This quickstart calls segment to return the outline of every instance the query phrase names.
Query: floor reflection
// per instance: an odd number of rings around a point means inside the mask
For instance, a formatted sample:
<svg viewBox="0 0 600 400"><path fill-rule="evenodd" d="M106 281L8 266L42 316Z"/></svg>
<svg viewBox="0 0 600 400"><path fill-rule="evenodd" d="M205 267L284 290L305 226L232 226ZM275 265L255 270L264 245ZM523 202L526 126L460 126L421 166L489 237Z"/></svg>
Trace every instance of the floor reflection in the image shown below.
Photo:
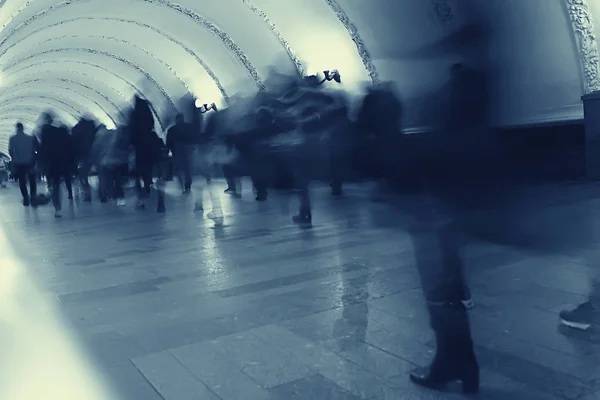
<svg viewBox="0 0 600 400"><path fill-rule="evenodd" d="M0 333L0 398L15 400L48 399L75 400L113 400L119 398L110 389L74 339L65 323L54 308L53 302L41 293L29 276L24 266L13 254L11 245L0 230L0 322L2 326Z"/></svg>

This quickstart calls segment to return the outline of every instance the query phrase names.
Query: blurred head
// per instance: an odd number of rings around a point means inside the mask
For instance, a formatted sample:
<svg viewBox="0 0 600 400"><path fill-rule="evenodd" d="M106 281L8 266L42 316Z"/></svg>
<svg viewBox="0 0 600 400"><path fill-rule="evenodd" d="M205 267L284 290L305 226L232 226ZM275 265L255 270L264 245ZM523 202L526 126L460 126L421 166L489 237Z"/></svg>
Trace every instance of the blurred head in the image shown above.
<svg viewBox="0 0 600 400"><path fill-rule="evenodd" d="M50 112L45 112L43 115L43 120L44 124L52 124L54 119Z"/></svg>
<svg viewBox="0 0 600 400"><path fill-rule="evenodd" d="M15 126L16 128L17 133L23 133L24 131L24 127L22 123L21 122L17 122Z"/></svg>

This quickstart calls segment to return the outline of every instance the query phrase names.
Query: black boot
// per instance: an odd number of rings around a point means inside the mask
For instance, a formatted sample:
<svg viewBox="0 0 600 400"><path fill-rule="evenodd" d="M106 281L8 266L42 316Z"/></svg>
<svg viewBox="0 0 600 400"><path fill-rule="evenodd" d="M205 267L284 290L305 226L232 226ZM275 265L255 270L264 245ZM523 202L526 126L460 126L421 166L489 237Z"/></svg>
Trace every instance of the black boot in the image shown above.
<svg viewBox="0 0 600 400"><path fill-rule="evenodd" d="M436 354L427 374L414 373L410 374L411 381L424 387L438 390L442 389L448 384L454 382L461 382L463 393L472 394L479 392L479 368L473 346L467 312L462 303L458 302L430 303L428 307L431 318L431 322L436 338Z"/></svg>
<svg viewBox="0 0 600 400"><path fill-rule="evenodd" d="M439 390L443 390L449 383L456 382L461 382L463 394L475 394L479 392L479 368L476 362L474 364L467 368L460 371L458 370L441 374L429 372L425 374L416 373L416 372L410 374L410 380L416 384L430 389Z"/></svg>

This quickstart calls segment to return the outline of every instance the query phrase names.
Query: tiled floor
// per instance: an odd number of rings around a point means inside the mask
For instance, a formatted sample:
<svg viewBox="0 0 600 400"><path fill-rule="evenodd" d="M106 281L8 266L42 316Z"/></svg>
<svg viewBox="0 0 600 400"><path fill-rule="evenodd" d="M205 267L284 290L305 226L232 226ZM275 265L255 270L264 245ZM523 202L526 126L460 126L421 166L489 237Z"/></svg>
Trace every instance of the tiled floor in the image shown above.
<svg viewBox="0 0 600 400"><path fill-rule="evenodd" d="M302 231L289 222L294 206L285 194L274 194L268 203L256 203L248 191L240 201L223 195L221 182L216 181L213 200L218 206L216 221L193 211L193 200L175 193L175 184L170 184L166 215L156 214L151 207L142 212L109 204L73 202L65 206L65 218L55 221L50 205L34 210L20 206L16 187L0 191L0 222L42 292L36 294L47 302L54 302L65 316L65 322L88 354L124 399L324 400L335 399L462 399L458 392L437 394L410 385L406 372L429 363L432 355L432 340L415 270L411 243L405 229L409 216L384 203L371 203L365 188L351 186L345 199L331 199L324 187L315 189L315 228ZM495 245L474 242L467 249L468 271L476 303L471 318L483 375L482 399L499 400L575 399L588 400L600 398L600 335L596 333L577 334L558 328L557 310L584 299L594 251L555 256L529 253ZM567 192L557 206L559 214L567 209L599 209L595 188ZM61 358L56 358L54 368L61 369Z"/></svg>

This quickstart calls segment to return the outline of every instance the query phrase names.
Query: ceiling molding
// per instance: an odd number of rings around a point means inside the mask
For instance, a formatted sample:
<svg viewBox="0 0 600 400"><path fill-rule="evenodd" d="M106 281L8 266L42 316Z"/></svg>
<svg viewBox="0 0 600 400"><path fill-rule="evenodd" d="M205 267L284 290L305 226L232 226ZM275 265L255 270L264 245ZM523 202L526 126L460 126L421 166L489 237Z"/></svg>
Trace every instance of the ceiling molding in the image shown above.
<svg viewBox="0 0 600 400"><path fill-rule="evenodd" d="M59 60L41 61L29 64L10 73L5 75L5 79L7 79L22 72L32 68L42 68L51 64L69 64L80 65L100 70L108 74L121 81L131 88L134 94L143 98L149 98L134 83L124 78L119 74L110 70L103 66L89 61L72 60L68 59L69 60ZM150 100L149 105L151 110L160 126L163 132L166 128L166 124L162 118L155 109L151 99ZM132 99L129 99L130 104L133 106Z"/></svg>
<svg viewBox="0 0 600 400"><path fill-rule="evenodd" d="M73 89L65 86L54 86L54 90L49 87L53 85L46 85L44 88L43 86L24 89L20 88L16 88L12 92L18 91L17 93L25 95L39 94L44 96L54 92L58 89L73 93L87 99L92 104L98 108L111 122L117 125L117 121L115 120L114 116L107 112L105 108L93 99L90 99ZM64 99L69 101L69 103L55 97L54 98L64 104L69 104L80 115L87 113L94 116L99 119L103 119L99 116L91 109L89 105L73 100L73 105L71 102L71 97ZM16 99L23 97L21 96L5 97L5 93L2 93L0 100L0 105L7 104L14 104ZM76 108L80 106L83 110Z"/></svg>
<svg viewBox="0 0 600 400"><path fill-rule="evenodd" d="M342 7L338 3L336 0L325 0L331 9L345 28L355 44L358 53L367 72L370 77L373 84L377 84L380 80L378 72L366 45L362 39L356 26L351 20Z"/></svg>
<svg viewBox="0 0 600 400"><path fill-rule="evenodd" d="M120 107L116 104L107 96L103 93L92 87L83 83L71 79L56 77L51 78L39 78L22 81L12 87L16 90L21 90L24 86L32 84L42 84L38 86L44 86L61 87L77 93L77 91L67 86L48 84L46 83L57 81L63 83L80 87L88 90L94 93L108 103L113 107L120 119L124 119L125 117ZM7 89L8 90L0 92L0 100L6 95L11 93L15 90ZM111 115L108 112L107 115ZM98 104L100 103L94 102Z"/></svg>
<svg viewBox="0 0 600 400"><path fill-rule="evenodd" d="M600 91L600 55L597 42L595 25L592 13L586 0L565 0L565 3L575 38L577 44L583 77L584 94L588 94L593 92Z"/></svg>
<svg viewBox="0 0 600 400"><path fill-rule="evenodd" d="M138 65L133 63L126 59L110 52L102 51L81 47L67 47L63 48L49 49L28 55L4 66L4 72L9 71L13 68L30 60L33 60L51 54L70 52L79 53L84 53L98 55L114 59L126 65L135 70L139 73L161 92L164 97L173 111L178 112L178 108L171 97L163 87L146 71Z"/></svg>
<svg viewBox="0 0 600 400"><path fill-rule="evenodd" d="M58 21L60 22L45 25L25 35L17 42L13 43L0 53L0 59L7 51L16 46L22 41L30 37L39 33L43 34L46 29L71 23L83 20L96 21L106 21L117 22L130 25L136 25L152 31L164 37L175 45L183 49L188 55L192 56L199 65L206 71L207 75L211 78L223 97L227 104L229 100L229 96L218 78L212 69L208 66L204 60L200 57L190 48L174 37L151 25L134 20L114 17L79 17Z"/></svg>
<svg viewBox="0 0 600 400"><path fill-rule="evenodd" d="M260 90L264 90L265 87L255 67L246 55L230 36L211 21L210 21L194 11L178 4L172 3L166 0L129 0L135 2L149 4L165 8L178 13L184 16L205 29L214 36L219 39L225 48L232 52L237 60L245 69L248 75ZM13 36L20 30L33 23L38 19L42 18L50 13L61 10L67 7L102 0L68 0L51 6L39 12L25 20L9 31L6 34L0 42L0 48ZM29 0L22 9L31 3Z"/></svg>
<svg viewBox="0 0 600 400"><path fill-rule="evenodd" d="M240 0L245 4L257 15L262 19L269 28L286 52L294 65L299 75L303 77L306 76L306 71L302 63L296 54L290 43L286 40L284 36L274 23L268 16L268 15L249 0Z"/></svg>

